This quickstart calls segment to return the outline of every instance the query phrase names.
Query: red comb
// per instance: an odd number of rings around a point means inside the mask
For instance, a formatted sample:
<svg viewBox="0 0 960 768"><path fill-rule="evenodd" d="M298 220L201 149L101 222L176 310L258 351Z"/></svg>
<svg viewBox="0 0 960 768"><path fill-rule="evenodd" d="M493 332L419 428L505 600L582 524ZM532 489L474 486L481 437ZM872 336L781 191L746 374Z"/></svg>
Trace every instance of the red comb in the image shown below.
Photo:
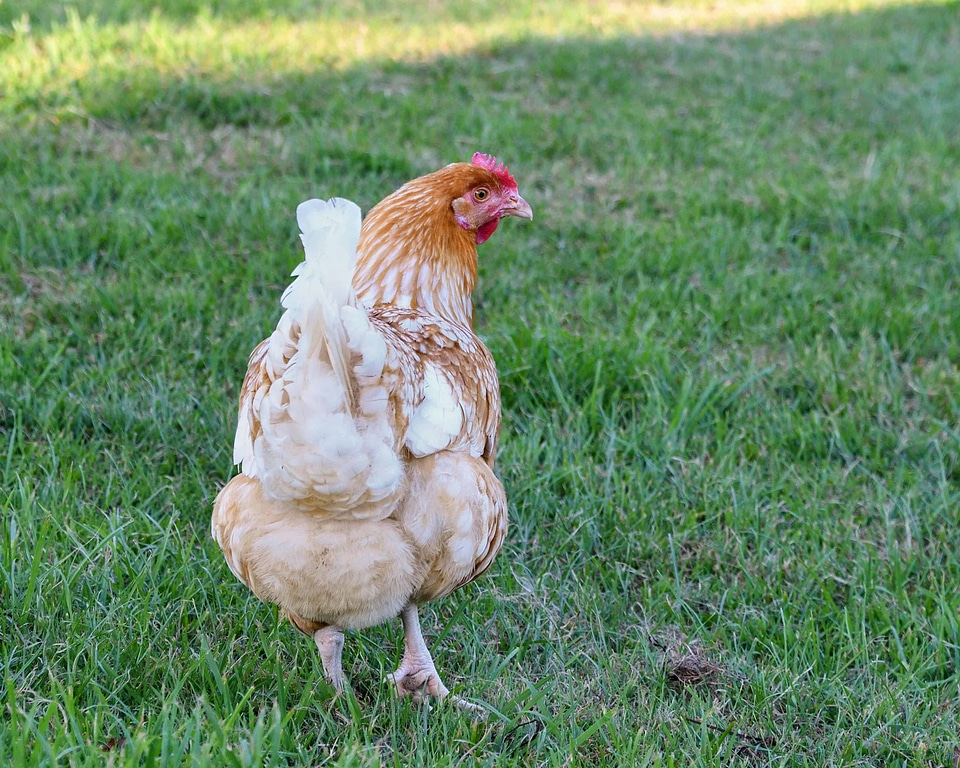
<svg viewBox="0 0 960 768"><path fill-rule="evenodd" d="M516 189L517 185L505 164L499 161L493 156L477 152L472 157L472 164L490 171L496 175L504 186L511 187Z"/></svg>

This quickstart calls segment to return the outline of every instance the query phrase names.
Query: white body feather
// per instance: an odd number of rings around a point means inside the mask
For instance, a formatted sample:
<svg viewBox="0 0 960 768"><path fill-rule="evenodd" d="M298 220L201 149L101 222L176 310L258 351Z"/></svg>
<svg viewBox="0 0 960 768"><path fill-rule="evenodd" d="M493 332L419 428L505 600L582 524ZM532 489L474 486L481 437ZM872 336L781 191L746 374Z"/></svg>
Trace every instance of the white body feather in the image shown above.
<svg viewBox="0 0 960 768"><path fill-rule="evenodd" d="M234 459L246 476L259 478L266 493L276 499L320 507L329 514L346 513L363 518L365 506L377 517L389 515L391 507L383 502L399 492L403 482L403 468L395 449L395 437L386 413L386 391L380 380L386 356L386 344L356 300L351 286L361 222L360 209L350 201L337 198L328 201L310 200L298 206L297 215L306 258L292 273L297 277L285 291L281 299L285 311L269 341L264 358L271 385L259 391L250 406L241 411L236 437ZM251 434L251 408L258 413L260 434Z"/></svg>

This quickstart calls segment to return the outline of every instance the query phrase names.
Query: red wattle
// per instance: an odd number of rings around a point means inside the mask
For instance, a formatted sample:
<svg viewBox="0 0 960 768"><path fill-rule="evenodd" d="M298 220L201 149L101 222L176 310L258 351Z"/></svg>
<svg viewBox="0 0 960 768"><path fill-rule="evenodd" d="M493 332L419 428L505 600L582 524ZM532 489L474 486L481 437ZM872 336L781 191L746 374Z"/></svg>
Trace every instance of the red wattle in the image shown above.
<svg viewBox="0 0 960 768"><path fill-rule="evenodd" d="M476 237L476 242L478 245L484 242L493 234L497 227L499 222L499 218L494 218L478 227Z"/></svg>

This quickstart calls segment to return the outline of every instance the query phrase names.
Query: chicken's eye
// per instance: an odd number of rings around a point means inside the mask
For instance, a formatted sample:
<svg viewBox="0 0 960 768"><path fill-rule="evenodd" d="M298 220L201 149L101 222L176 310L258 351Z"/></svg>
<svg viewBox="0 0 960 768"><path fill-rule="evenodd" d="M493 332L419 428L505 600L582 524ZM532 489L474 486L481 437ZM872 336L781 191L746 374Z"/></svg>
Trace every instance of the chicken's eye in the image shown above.
<svg viewBox="0 0 960 768"><path fill-rule="evenodd" d="M485 188L480 188L474 191L474 198L477 202L481 202L488 198L489 194L489 190Z"/></svg>

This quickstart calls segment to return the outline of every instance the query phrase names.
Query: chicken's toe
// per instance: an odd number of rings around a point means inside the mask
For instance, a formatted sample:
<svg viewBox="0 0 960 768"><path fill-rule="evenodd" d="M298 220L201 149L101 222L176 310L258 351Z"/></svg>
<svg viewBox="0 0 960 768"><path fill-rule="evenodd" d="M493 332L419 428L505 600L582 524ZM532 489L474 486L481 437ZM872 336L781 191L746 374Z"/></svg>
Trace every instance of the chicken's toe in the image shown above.
<svg viewBox="0 0 960 768"><path fill-rule="evenodd" d="M410 695L415 702L421 702L425 696L441 699L445 698L449 693L432 664L426 665L419 663L415 660L404 659L404 661L396 671L388 676L388 680L396 686L397 694L400 699Z"/></svg>

